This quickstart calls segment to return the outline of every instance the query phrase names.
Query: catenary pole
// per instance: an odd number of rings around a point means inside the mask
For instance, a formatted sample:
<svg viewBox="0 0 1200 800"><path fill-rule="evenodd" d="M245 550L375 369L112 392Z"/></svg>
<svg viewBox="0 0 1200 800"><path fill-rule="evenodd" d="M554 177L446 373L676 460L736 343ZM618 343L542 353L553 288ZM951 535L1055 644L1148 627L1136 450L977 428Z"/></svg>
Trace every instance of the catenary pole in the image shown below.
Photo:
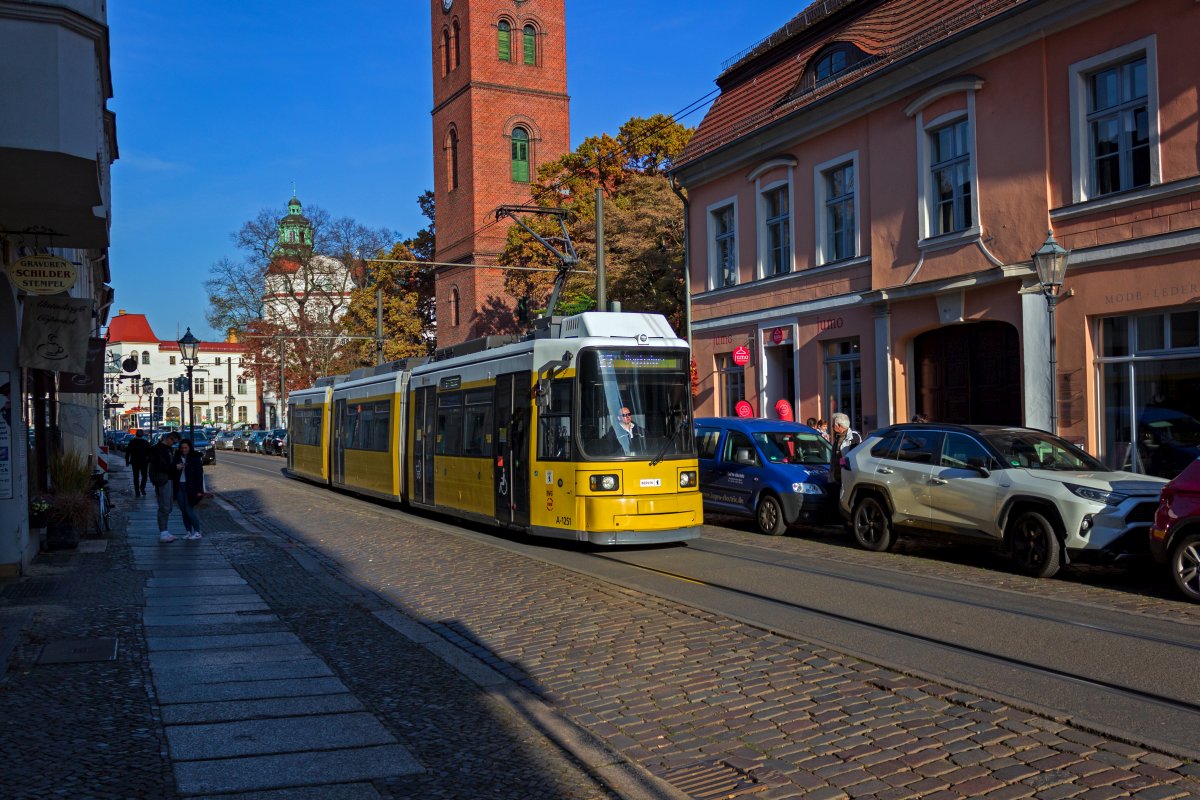
<svg viewBox="0 0 1200 800"><path fill-rule="evenodd" d="M607 311L605 251L603 207L603 187L597 187L595 193L596 267L597 292L596 307L598 311Z"/></svg>

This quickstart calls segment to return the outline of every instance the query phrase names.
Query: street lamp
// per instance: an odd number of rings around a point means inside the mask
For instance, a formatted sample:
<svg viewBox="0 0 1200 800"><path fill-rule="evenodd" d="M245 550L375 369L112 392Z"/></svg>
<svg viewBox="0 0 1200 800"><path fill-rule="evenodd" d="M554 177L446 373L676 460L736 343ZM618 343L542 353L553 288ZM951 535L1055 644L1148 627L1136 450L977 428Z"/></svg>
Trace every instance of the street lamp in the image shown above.
<svg viewBox="0 0 1200 800"><path fill-rule="evenodd" d="M198 352L201 341L193 335L189 326L184 336L179 339L177 343L187 372L188 386L188 397L189 407L188 411L189 425L189 438L194 440L194 398L192 386L192 377L193 369L197 361Z"/></svg>
<svg viewBox="0 0 1200 800"><path fill-rule="evenodd" d="M1058 435L1058 412L1056 396L1056 339L1055 310L1060 294L1068 264L1070 252L1058 244L1051 229L1042 247L1032 255L1043 294L1046 300L1049 321L1050 353L1049 361L1050 369L1050 421L1051 432Z"/></svg>

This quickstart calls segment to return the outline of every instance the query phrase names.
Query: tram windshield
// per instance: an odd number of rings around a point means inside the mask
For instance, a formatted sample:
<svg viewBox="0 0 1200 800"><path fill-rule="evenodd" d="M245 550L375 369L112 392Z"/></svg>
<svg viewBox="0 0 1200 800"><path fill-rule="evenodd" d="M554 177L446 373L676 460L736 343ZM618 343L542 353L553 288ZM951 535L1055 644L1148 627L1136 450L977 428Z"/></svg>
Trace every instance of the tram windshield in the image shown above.
<svg viewBox="0 0 1200 800"><path fill-rule="evenodd" d="M577 374L580 397L579 410L580 444L584 458L602 460L622 459L655 460L694 456L689 350L634 348L585 350L579 353Z"/></svg>

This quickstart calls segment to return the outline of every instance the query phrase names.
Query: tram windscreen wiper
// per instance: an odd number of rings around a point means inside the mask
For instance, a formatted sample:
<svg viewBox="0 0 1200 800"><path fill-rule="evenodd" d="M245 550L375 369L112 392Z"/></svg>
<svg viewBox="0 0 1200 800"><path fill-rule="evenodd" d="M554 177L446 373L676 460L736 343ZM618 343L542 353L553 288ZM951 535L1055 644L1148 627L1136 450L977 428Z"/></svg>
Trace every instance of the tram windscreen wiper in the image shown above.
<svg viewBox="0 0 1200 800"><path fill-rule="evenodd" d="M680 423L684 416L681 410L677 409L672 409L667 411L668 427L668 435L662 447L654 459L649 462L649 466L653 467L658 465L663 459L666 453L672 446L680 430Z"/></svg>

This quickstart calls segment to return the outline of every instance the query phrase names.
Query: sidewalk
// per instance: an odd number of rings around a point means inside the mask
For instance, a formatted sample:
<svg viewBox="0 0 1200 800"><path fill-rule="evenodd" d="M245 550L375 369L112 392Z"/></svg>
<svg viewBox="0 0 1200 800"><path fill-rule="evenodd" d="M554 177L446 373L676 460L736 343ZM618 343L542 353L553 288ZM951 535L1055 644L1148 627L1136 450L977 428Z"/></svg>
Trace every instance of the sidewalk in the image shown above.
<svg viewBox="0 0 1200 800"><path fill-rule="evenodd" d="M139 797L346 798L676 798L680 795L584 734L501 675L378 598L327 574L316 559L260 530L219 501L202 506L203 540L159 543L153 497L132 498L127 470L118 464L109 475L118 509L109 538L85 541L79 551L41 554L29 577L0 584L0 657L7 668L0 680L0 746L5 754L4 797ZM172 516L173 532L180 534L178 512Z"/></svg>

